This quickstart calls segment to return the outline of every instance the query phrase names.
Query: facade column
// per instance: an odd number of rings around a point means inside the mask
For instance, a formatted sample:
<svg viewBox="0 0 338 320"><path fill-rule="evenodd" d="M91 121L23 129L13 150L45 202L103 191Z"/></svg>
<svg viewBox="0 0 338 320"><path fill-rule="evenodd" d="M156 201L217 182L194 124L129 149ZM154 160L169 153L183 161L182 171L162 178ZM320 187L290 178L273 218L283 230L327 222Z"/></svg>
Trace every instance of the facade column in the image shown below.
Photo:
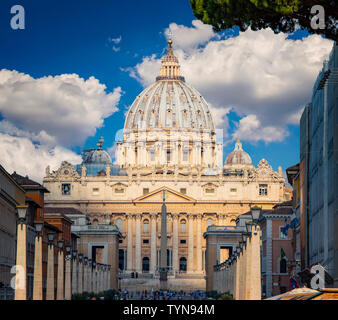
<svg viewBox="0 0 338 320"><path fill-rule="evenodd" d="M97 269L96 262L93 262L92 275L92 280L93 278L92 285L92 289L94 293L97 293Z"/></svg>
<svg viewBox="0 0 338 320"><path fill-rule="evenodd" d="M78 293L83 293L83 254L79 254L78 272Z"/></svg>
<svg viewBox="0 0 338 320"><path fill-rule="evenodd" d="M189 214L188 217L188 221L189 227L188 225L189 230L188 235L188 255L187 268L187 272L193 272L194 266L193 267L194 259L194 216L193 214Z"/></svg>
<svg viewBox="0 0 338 320"><path fill-rule="evenodd" d="M251 294L251 284L252 280L251 276L252 264L253 263L255 262L252 260L252 237L250 240L250 237L247 237L246 242L246 268L245 272L246 280L245 286L246 290L245 295L245 300L250 300ZM259 259L260 257L259 255L255 257L255 259Z"/></svg>
<svg viewBox="0 0 338 320"><path fill-rule="evenodd" d="M26 277L27 269L27 227L25 219L26 219L26 214L28 206L17 206L18 213L19 219L17 227L17 247L16 264L15 291L15 295L14 300L27 300L27 275Z"/></svg>
<svg viewBox="0 0 338 320"><path fill-rule="evenodd" d="M88 292L93 292L93 274L92 259L89 259L88 262Z"/></svg>
<svg viewBox="0 0 338 320"><path fill-rule="evenodd" d="M156 220L157 216L154 212L152 215L151 213L151 245L150 264L150 271L153 273L155 273L157 264L157 239Z"/></svg>
<svg viewBox="0 0 338 320"><path fill-rule="evenodd" d="M46 300L55 300L55 294L54 279L55 281L54 274L54 234L48 234L49 241L48 246L48 250L47 271L47 281L46 296Z"/></svg>
<svg viewBox="0 0 338 320"><path fill-rule="evenodd" d="M136 272L141 272L142 268L141 270L141 214L139 213L137 214L136 215L136 230L135 249L135 268Z"/></svg>
<svg viewBox="0 0 338 320"><path fill-rule="evenodd" d="M42 273L42 241L43 243L42 233L43 223L36 223L35 226L37 232L35 240L35 245L34 264L33 295L33 300L43 300L43 294Z"/></svg>
<svg viewBox="0 0 338 320"><path fill-rule="evenodd" d="M73 261L72 270L72 294L78 293L78 277L77 260L77 251L75 250L73 250L73 258L72 263Z"/></svg>
<svg viewBox="0 0 338 320"><path fill-rule="evenodd" d="M59 247L58 254L58 266L57 285L57 300L64 300L64 256L63 245L63 241L59 241L58 244L58 249Z"/></svg>
<svg viewBox="0 0 338 320"><path fill-rule="evenodd" d="M110 289L110 274L111 270L110 272L111 268L111 267L109 264L108 266L107 281L108 287L109 285L108 289Z"/></svg>
<svg viewBox="0 0 338 320"><path fill-rule="evenodd" d="M202 214L198 214L197 217L197 244L196 251L197 259L196 264L197 262L197 270L198 272L202 272L203 271L202 260L202 226L201 228L202 220Z"/></svg>
<svg viewBox="0 0 338 320"><path fill-rule="evenodd" d="M132 216L131 214L127 214L127 237L127 271L131 272L133 269L133 241L132 222Z"/></svg>
<svg viewBox="0 0 338 320"><path fill-rule="evenodd" d="M173 219L173 230L172 251L173 262L172 265L174 273L178 271L179 271L178 258L178 222L179 216L178 214L174 214L172 215Z"/></svg>

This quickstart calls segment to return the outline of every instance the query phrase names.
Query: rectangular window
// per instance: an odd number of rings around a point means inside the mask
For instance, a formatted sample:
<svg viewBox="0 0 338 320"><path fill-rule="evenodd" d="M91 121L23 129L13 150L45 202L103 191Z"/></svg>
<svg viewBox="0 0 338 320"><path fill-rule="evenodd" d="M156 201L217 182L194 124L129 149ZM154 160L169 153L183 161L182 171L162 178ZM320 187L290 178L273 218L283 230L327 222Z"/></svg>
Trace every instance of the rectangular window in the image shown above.
<svg viewBox="0 0 338 320"><path fill-rule="evenodd" d="M237 192L237 188L232 188L231 187L230 192L235 193Z"/></svg>
<svg viewBox="0 0 338 320"><path fill-rule="evenodd" d="M155 161L155 151L149 151L150 159L150 161Z"/></svg>
<svg viewBox="0 0 338 320"><path fill-rule="evenodd" d="M171 152L169 149L167 152L167 162L170 162L171 160Z"/></svg>
<svg viewBox="0 0 338 320"><path fill-rule="evenodd" d="M181 244L186 244L186 240L183 239L181 240L180 241Z"/></svg>
<svg viewBox="0 0 338 320"><path fill-rule="evenodd" d="M143 239L143 243L146 244L150 243L149 242L149 239Z"/></svg>
<svg viewBox="0 0 338 320"><path fill-rule="evenodd" d="M268 194L268 185L266 184L259 184L259 195L262 196L267 196Z"/></svg>
<svg viewBox="0 0 338 320"><path fill-rule="evenodd" d="M282 230L283 226L280 226L279 229L279 238L282 239L287 239L287 236L282 232L283 228Z"/></svg>
<svg viewBox="0 0 338 320"><path fill-rule="evenodd" d="M92 194L95 195L99 195L99 188L93 188L92 190Z"/></svg>
<svg viewBox="0 0 338 320"><path fill-rule="evenodd" d="M183 161L186 161L184 162L188 161L188 151L184 150L183 153Z"/></svg>
<svg viewBox="0 0 338 320"><path fill-rule="evenodd" d="M143 188L143 195L144 195L149 193L149 188Z"/></svg>
<svg viewBox="0 0 338 320"><path fill-rule="evenodd" d="M71 184L67 184L69 183L65 184L62 184L62 195L70 195L71 189Z"/></svg>
<svg viewBox="0 0 338 320"><path fill-rule="evenodd" d="M206 187L205 192L211 194L209 193L214 193L214 189L212 188L207 188Z"/></svg>
<svg viewBox="0 0 338 320"><path fill-rule="evenodd" d="M181 188L180 191L180 193L185 194L186 194L187 191L186 188Z"/></svg>

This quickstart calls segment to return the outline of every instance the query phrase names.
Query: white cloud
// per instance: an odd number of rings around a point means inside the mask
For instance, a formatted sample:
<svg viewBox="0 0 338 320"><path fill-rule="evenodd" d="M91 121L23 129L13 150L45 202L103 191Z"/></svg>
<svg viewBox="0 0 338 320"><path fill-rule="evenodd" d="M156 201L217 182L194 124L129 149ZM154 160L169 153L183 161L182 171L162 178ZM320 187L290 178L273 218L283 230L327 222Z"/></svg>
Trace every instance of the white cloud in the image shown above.
<svg viewBox="0 0 338 320"><path fill-rule="evenodd" d="M216 37L211 42L212 34L204 35L205 30L201 28L190 28L175 25L176 30L173 34L174 44L177 40L175 55L179 58L182 72L188 82L197 89L214 108L226 110L231 107L240 117L250 117L236 127L240 131L243 140L258 140L245 134L245 132L257 133L250 130L241 128L244 124L248 125L247 120L251 122L251 128L259 123L258 128L264 128L265 135L260 134L259 139L267 142L279 141L288 135L287 124L297 124L304 105L310 101L312 89L316 77L322 66L323 60L328 57L333 42L316 35L312 35L300 40L287 39L288 35L282 33L276 34L270 29L257 31L247 30L236 37L232 37L225 40ZM159 71L160 57L152 56L143 58L142 62L129 69L130 75L138 80L144 86L152 84ZM201 48L196 45L209 41ZM185 46L184 40L188 41ZM192 37L191 42L187 40Z"/></svg>
<svg viewBox="0 0 338 320"><path fill-rule="evenodd" d="M283 141L289 134L285 128L277 126L262 126L256 115L249 115L244 117L239 121L238 128L232 137L236 138L240 138L241 140L245 140L253 142L258 142L256 141L262 140L268 143L275 141Z"/></svg>
<svg viewBox="0 0 338 320"><path fill-rule="evenodd" d="M49 164L53 171L60 166L61 162L66 160L73 164L81 163L81 156L67 149L60 146L57 146L50 148L46 146L34 144L29 138L23 137L14 137L7 134L0 133L0 143L2 150L0 157L0 161L6 170L11 173L15 170L18 174L25 175L29 175L30 178L41 183L42 179L45 174L45 169Z"/></svg>
<svg viewBox="0 0 338 320"><path fill-rule="evenodd" d="M93 136L98 128L102 126L104 119L118 110L116 107L120 99L121 93L121 87L115 88L113 92L109 93L106 92L106 86L93 77L86 79L81 78L76 74L64 74L52 77L51 76L35 79L28 75L14 71L3 69L0 72L0 113L9 123L13 123L16 127L28 132L33 135L43 135L54 142L64 146L70 146L82 144L88 136Z"/></svg>
<svg viewBox="0 0 338 320"><path fill-rule="evenodd" d="M115 44L119 44L121 42L122 38L121 34L119 37L115 38L109 38L109 41L114 43Z"/></svg>
<svg viewBox="0 0 338 320"><path fill-rule="evenodd" d="M171 23L165 31L165 35L167 39L171 38L173 40L173 44L174 48L182 49L186 51L190 51L190 50L195 49L200 45L205 43L217 35L212 29L212 26L204 24L199 20L193 20L192 23L193 27L187 27L183 25L178 25L175 23Z"/></svg>
<svg viewBox="0 0 338 320"><path fill-rule="evenodd" d="M31 178L41 182L46 166L50 165L52 169L56 169L62 161L66 160L74 164L81 162L81 157L72 151L68 147L82 144L88 136L93 136L98 128L103 125L104 119L116 111L121 94L121 87L116 88L110 93L106 93L106 87L93 77L86 80L75 74L65 74L53 77L51 76L35 79L26 74L2 69L0 73L0 112L3 119L0 123L0 143L1 147L0 162L7 170L17 172L24 175L28 174Z"/></svg>

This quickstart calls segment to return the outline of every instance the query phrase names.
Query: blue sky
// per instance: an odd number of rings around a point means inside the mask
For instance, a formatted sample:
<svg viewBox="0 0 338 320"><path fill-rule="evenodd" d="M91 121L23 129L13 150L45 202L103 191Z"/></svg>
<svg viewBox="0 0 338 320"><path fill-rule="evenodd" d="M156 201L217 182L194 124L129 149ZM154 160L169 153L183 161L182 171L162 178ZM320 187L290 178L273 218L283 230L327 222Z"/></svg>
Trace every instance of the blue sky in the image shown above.
<svg viewBox="0 0 338 320"><path fill-rule="evenodd" d="M105 118L103 126L97 129L93 137L89 135L81 143L64 146L79 154L82 148L95 147L99 137L104 135L105 141L104 146L109 149L113 144L116 131L124 126L124 113L126 109L143 89L143 85L126 71L143 63L145 58L154 55L157 60L163 53L166 46L165 30L172 23L190 28L194 19L188 0L159 1L151 0L140 1L132 0L125 1L109 0L94 1L90 0L75 1L35 0L0 0L0 69L14 70L26 74L35 79L49 76L53 77L62 74L76 74L85 80L92 76L106 86L106 93L113 92L116 87L121 87L121 96L117 105L118 111ZM279 164L285 169L299 161L299 126L294 121L285 125L288 134L278 141L267 142L263 140L253 141L242 137L244 149L250 154L255 166L261 158L266 158L276 171ZM25 30L12 30L10 26L10 8L17 3L25 8ZM251 110L249 104L239 110L234 109L227 114L229 135L235 130L237 123ZM210 42L226 39L222 32L220 38L212 37L206 42L201 42L192 54ZM12 115L10 121L17 128L30 131L34 129L23 127L22 122L15 122L16 117ZM299 40L307 34L301 31L292 37ZM226 154L233 149L233 143L229 143L224 149ZM204 94L209 92L200 85L197 89L209 100ZM1 120L9 119L0 107ZM122 38L116 45L110 39ZM118 51L113 51L113 46L118 47ZM141 73L138 78L145 77ZM83 114L78 114L80 120ZM255 114L254 107L251 114ZM213 105L218 103L212 100ZM188 50L185 54L190 55Z"/></svg>

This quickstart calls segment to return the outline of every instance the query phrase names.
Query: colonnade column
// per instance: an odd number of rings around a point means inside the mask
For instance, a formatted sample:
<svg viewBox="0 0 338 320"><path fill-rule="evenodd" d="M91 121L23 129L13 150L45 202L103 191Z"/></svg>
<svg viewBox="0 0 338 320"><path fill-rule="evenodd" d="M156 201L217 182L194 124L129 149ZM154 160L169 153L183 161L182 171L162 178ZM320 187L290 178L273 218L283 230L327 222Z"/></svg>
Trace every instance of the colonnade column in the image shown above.
<svg viewBox="0 0 338 320"><path fill-rule="evenodd" d="M188 235L188 253L187 270L188 272L192 272L193 271L194 253L194 216L193 214L189 214L188 217L188 221L189 227L188 225L189 230Z"/></svg>
<svg viewBox="0 0 338 320"><path fill-rule="evenodd" d="M19 218L17 228L17 244L16 263L17 267L16 267L15 290L15 300L27 300L27 279L26 275L27 269L27 234L26 215L28 206L17 206L18 216Z"/></svg>
<svg viewBox="0 0 338 320"><path fill-rule="evenodd" d="M141 272L141 214L139 213L137 214L136 215L136 230L135 249L135 269L137 272Z"/></svg>
<svg viewBox="0 0 338 320"><path fill-rule="evenodd" d="M127 214L127 228L128 232L127 237L127 269L128 271L132 271L133 269L133 247L132 242L133 238L132 225L132 216L131 214Z"/></svg>
<svg viewBox="0 0 338 320"><path fill-rule="evenodd" d="M173 231L172 254L173 260L172 264L173 270L174 272L179 270L178 261L178 220L179 216L178 214L174 214L172 215L173 219Z"/></svg>
<svg viewBox="0 0 338 320"><path fill-rule="evenodd" d="M71 300L71 247L67 245L66 248L65 270L65 300Z"/></svg>
<svg viewBox="0 0 338 320"><path fill-rule="evenodd" d="M89 292L88 287L88 258L86 257L84 257L83 272L83 292Z"/></svg>
<svg viewBox="0 0 338 320"><path fill-rule="evenodd" d="M43 222L36 222L35 225L36 232L35 245L34 265L33 294L33 300L43 300L42 267L42 238Z"/></svg>
<svg viewBox="0 0 338 320"><path fill-rule="evenodd" d="M64 300L64 256L63 241L61 240L59 241L58 242L58 246L59 250L58 251L58 267L57 286L57 300Z"/></svg>
<svg viewBox="0 0 338 320"><path fill-rule="evenodd" d="M150 265L150 271L154 273L156 271L157 259L157 253L156 246L157 242L156 221L157 216L154 212L152 215L151 213L151 246Z"/></svg>
<svg viewBox="0 0 338 320"><path fill-rule="evenodd" d="M72 270L72 294L74 294L78 292L78 282L77 265L77 251L75 250L73 250L72 255L73 253L73 258L72 263L73 261Z"/></svg>
<svg viewBox="0 0 338 320"><path fill-rule="evenodd" d="M198 214L197 217L197 248L196 252L197 256L197 270L198 272L202 272L203 268L202 263L202 229L201 225L202 221L202 214Z"/></svg>
<svg viewBox="0 0 338 320"><path fill-rule="evenodd" d="M55 234L52 233L48 234L48 246L47 275L47 281L46 296L46 300L54 300L55 298L55 294L54 289L55 291L54 282L54 235Z"/></svg>
<svg viewBox="0 0 338 320"><path fill-rule="evenodd" d="M83 293L83 254L79 254L79 258L78 271L78 293Z"/></svg>

